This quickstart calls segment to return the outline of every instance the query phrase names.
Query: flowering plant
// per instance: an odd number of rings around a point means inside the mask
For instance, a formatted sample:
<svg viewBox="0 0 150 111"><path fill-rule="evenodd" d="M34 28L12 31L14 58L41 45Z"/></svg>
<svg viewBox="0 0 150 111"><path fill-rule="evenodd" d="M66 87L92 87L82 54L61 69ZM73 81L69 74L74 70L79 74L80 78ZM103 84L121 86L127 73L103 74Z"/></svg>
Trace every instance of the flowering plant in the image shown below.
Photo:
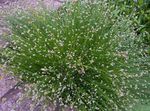
<svg viewBox="0 0 150 111"><path fill-rule="evenodd" d="M136 44L136 38L137 36L132 26L132 22L128 16L119 15L119 10L112 5L105 1L87 2L89 1L83 2L78 1L73 3L67 3L57 10L49 12L48 10L39 10L36 12L24 12L8 18L9 23L12 30L12 35L10 39L11 43L3 52L6 61L11 71L23 81L29 83L34 84L38 94L43 96L55 103L59 102L59 106L72 106L82 111L87 110L91 111L98 110L104 111L107 110L111 111L116 110L125 109L127 104L131 103L135 96L133 92L133 88L135 84L131 84L129 81L134 79L139 74L141 74L139 69L138 58L141 52ZM138 90L138 87L134 88Z"/></svg>

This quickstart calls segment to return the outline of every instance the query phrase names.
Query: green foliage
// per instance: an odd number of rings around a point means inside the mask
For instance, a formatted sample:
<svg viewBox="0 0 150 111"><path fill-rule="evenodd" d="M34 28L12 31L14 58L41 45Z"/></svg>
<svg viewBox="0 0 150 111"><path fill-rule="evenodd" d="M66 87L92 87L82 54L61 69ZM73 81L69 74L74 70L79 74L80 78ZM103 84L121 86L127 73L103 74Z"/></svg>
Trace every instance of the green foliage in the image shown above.
<svg viewBox="0 0 150 111"><path fill-rule="evenodd" d="M128 16L119 15L119 10L113 5L111 5L106 2L101 1L101 2L92 3L78 2L72 4L68 3L56 11L41 10L36 12L23 12L8 18L9 23L13 33L10 39L11 43L3 52L3 55L11 71L25 82L35 84L39 94L46 97L53 102L59 101L62 106L66 105L75 107L82 111L104 111L125 110L126 106L127 105L134 101L134 97L141 94L134 95L141 89L136 84L129 81L133 80L137 80L134 82L138 82L138 78L146 74L141 71L139 62L142 58L140 53L144 50L139 50L139 46L135 44L140 39L135 32L132 26L132 22Z"/></svg>
<svg viewBox="0 0 150 111"><path fill-rule="evenodd" d="M150 46L150 34L149 36L150 32L150 0L134 0L136 1L132 0L120 1L116 0L116 1L113 1L113 3L115 2L116 6L119 7L122 12L123 13L129 15L135 14L134 15L133 17L136 17L131 19L135 22L133 23L136 24L136 29L135 29L138 34L141 33L145 32L146 31L149 33L143 37L143 41L145 44Z"/></svg>

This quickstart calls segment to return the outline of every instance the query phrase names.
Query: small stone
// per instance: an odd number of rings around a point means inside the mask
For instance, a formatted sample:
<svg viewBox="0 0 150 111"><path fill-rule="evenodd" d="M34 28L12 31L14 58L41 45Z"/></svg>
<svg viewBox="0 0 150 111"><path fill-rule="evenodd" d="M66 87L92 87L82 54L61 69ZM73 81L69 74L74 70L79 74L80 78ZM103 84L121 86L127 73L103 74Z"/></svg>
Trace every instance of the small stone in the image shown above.
<svg viewBox="0 0 150 111"><path fill-rule="evenodd" d="M6 102L7 98L2 98L2 103Z"/></svg>

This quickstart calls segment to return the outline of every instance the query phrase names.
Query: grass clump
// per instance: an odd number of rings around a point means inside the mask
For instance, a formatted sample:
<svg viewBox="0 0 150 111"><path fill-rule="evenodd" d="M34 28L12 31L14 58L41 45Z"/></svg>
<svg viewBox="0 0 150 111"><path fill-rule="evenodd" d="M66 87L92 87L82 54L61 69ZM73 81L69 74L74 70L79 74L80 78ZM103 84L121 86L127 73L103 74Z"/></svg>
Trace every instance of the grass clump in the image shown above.
<svg viewBox="0 0 150 111"><path fill-rule="evenodd" d="M59 102L60 106L72 106L82 111L106 111L123 110L127 108L126 105L130 103L134 98L134 84L130 84L129 80L132 80L141 74L138 62L141 51L136 44L135 38L139 39L134 31L131 20L126 16L119 15L119 10L115 9L113 5L103 1L99 2L83 2L69 3L54 11L43 10L35 12L27 12L21 13L16 16L9 17L8 21L12 30L12 35L10 39L11 43L3 52L5 56L5 61L10 69L16 75L23 81L27 83L35 84L39 94L45 97L52 102Z"/></svg>

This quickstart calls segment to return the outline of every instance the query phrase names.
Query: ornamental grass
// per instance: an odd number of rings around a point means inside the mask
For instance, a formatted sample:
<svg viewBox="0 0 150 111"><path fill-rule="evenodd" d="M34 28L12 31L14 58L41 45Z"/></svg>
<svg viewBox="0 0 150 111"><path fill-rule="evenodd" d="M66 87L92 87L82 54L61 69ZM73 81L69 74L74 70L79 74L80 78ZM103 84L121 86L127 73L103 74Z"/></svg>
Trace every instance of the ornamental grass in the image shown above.
<svg viewBox="0 0 150 111"><path fill-rule="evenodd" d="M24 83L33 84L34 88L32 89L33 95L38 95L55 104L58 103L60 107L70 106L80 111L115 111L126 110L131 107L138 97L138 96L142 95L142 91L137 93L140 89L138 82L140 77L147 74L145 70L140 66L143 59L143 52L142 47L137 44L141 38L134 30L130 16L120 14L118 9L107 1L101 1L89 2L84 0L70 3L67 3L58 9L49 11L45 9L41 9L37 11L25 11L21 13L20 12L12 16L7 19L12 33L11 37L9 37L10 44L3 51L3 61L7 66L10 71L24 82ZM142 87L146 87L144 82Z"/></svg>

